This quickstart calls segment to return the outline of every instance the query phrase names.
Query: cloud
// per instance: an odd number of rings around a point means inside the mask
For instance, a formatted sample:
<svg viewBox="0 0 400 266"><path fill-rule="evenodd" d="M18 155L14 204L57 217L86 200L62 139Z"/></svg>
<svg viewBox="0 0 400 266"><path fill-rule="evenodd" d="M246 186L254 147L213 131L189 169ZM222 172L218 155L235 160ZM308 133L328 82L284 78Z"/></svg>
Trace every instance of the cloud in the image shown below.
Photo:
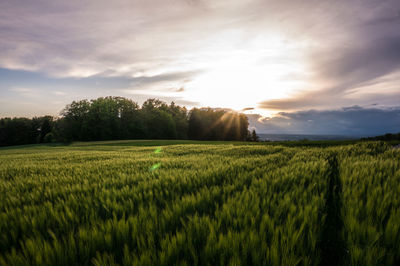
<svg viewBox="0 0 400 266"><path fill-rule="evenodd" d="M400 101L400 89L399 85L400 77L400 71L396 71L370 80L367 78L358 81L357 85L331 87L323 89L306 91L300 92L287 98L275 99L259 102L258 108L282 111L295 111L313 108L319 110L337 108L341 105L354 105L356 104L364 106L374 105L382 108L395 105Z"/></svg>
<svg viewBox="0 0 400 266"><path fill-rule="evenodd" d="M150 72L165 72L170 69L170 65L179 61L174 50L185 47L184 36L187 29L176 30L182 25L174 24L184 19L184 13L193 14L197 12L197 8L187 4L183 1L172 5L162 1L150 3L138 1L117 1L111 5L106 1L87 1L83 3L55 3L51 1L40 1L33 3L26 3L22 1L2 2L0 6L0 31L2 38L0 42L1 64L4 68L43 71L52 75L62 77L85 77L95 75L106 71L110 69L119 75L132 75L141 71L148 76ZM171 42L172 38L183 42ZM190 19L186 18L190 24Z"/></svg>
<svg viewBox="0 0 400 266"><path fill-rule="evenodd" d="M322 110L324 111L311 110L295 112L282 112L274 117L263 117L257 114L251 114L247 115L249 119L250 126L256 129L258 133L266 133L309 134L330 134L345 135L370 136L388 133L395 133L400 132L400 107L389 108L385 109L369 108L364 108L359 106L343 107L337 110Z"/></svg>
<svg viewBox="0 0 400 266"><path fill-rule="evenodd" d="M67 95L67 93L62 91L52 91L52 94L59 96L63 96Z"/></svg>
<svg viewBox="0 0 400 266"><path fill-rule="evenodd" d="M212 79L216 88L236 84L228 80L238 78L243 91L236 92L237 88L228 88L226 94L240 98L227 101L240 101L245 98L237 95L255 94L254 98L259 101L241 107L257 105L254 113L263 109L285 111L336 109L342 106L360 105L364 107L377 103L376 107L383 108L394 105L400 101L400 31L400 2L396 0L335 1L321 0L307 0L303 1L283 0L278 1L248 0L243 1L205 0L198 1L186 0L153 0L145 1L117 0L112 2L100 0L54 2L50 0L33 1L0 1L0 68L31 71L53 77L49 85L64 84L62 88L54 86L55 94L59 91L80 91L84 96L91 98L102 93L114 94L124 89L134 94L157 95L193 102L201 102L207 84L200 83L199 88L193 86L196 80L206 78L208 71L230 56L237 55L240 64L242 59L255 54L259 65L266 65L262 72L255 75L226 75L225 80ZM263 84L255 84L256 75L268 77ZM262 89L255 91L245 88L246 84L259 85ZM9 82L0 87L7 88L17 87ZM187 95L196 95L196 100Z"/></svg>
<svg viewBox="0 0 400 266"><path fill-rule="evenodd" d="M25 88L17 87L16 88L12 88L8 90L15 93L16 93L21 96L27 98L35 98L39 97L41 92L40 91L35 89L29 88L23 87Z"/></svg>
<svg viewBox="0 0 400 266"><path fill-rule="evenodd" d="M400 2L396 1L367 1L358 2L338 1L334 8L326 1L320 1L315 7L310 9L310 15L300 19L297 27L299 35L306 34L312 37L311 48L307 54L310 68L308 73L310 77L302 89L285 97L260 101L259 108L291 111L314 108L320 109L335 108L346 105L360 104L365 105L371 104L374 100L386 105L396 104L400 97L400 89L399 85L400 77L400 33L398 29L400 25ZM304 1L306 7L314 1ZM309 19L313 19L315 25L309 25ZM304 16L302 8L299 16ZM287 20L298 20L292 17ZM309 30L305 28L308 24Z"/></svg>
<svg viewBox="0 0 400 266"><path fill-rule="evenodd" d="M155 97L155 95L149 94L137 94L127 93L126 97L131 99L141 105L144 102L148 99L156 98L167 103L168 104L172 102L173 102L179 105L188 107L189 108L198 107L199 103L194 101L190 101L180 97L160 96Z"/></svg>
<svg viewBox="0 0 400 266"><path fill-rule="evenodd" d="M392 37L387 37L369 42L363 43L347 49L343 48L339 51L339 55L337 55L331 59L325 60L321 62L316 61L320 68L320 77L323 79L332 81L335 85L329 90L336 92L340 92L350 90L367 82L386 75L400 69L400 39L400 35ZM361 40L364 42L367 40Z"/></svg>
<svg viewBox="0 0 400 266"><path fill-rule="evenodd" d="M157 75L149 76L142 76L131 78L131 85L138 89L143 88L147 88L150 84L153 88L156 85L161 85L167 84L171 82L184 83L191 79L194 76L199 73L201 72L199 71L181 71L183 72L178 72L166 73ZM181 90L182 91L185 89Z"/></svg>

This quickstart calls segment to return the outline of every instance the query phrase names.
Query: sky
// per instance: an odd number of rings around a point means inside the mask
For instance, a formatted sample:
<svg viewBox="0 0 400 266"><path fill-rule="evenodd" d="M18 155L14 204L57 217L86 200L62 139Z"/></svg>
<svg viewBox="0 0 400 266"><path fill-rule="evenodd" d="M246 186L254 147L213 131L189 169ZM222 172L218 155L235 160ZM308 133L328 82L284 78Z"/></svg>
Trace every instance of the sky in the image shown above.
<svg viewBox="0 0 400 266"><path fill-rule="evenodd" d="M91 99L103 96L121 96L130 98L140 104L148 98L156 98L188 107L222 107L244 112L249 116L250 127L261 133L369 135L400 131L400 1L396 0L220 0L119 0L65 1L43 0L31 1L1 0L0 8L0 117L51 115L57 116L64 106L74 100Z"/></svg>

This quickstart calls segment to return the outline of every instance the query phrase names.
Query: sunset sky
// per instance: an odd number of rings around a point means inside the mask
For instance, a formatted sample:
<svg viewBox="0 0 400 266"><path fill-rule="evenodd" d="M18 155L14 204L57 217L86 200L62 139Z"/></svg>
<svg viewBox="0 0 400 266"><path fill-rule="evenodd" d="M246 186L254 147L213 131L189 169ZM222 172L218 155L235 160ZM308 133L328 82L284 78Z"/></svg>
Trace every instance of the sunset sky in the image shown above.
<svg viewBox="0 0 400 266"><path fill-rule="evenodd" d="M340 0L336 1L306 0L236 0L224 1L216 0L70 1L40 0L36 1L2 0L0 4L0 117L14 116L57 115L64 106L74 100L93 99L102 96L125 96L141 104L146 98L158 98L168 102L173 101L188 108L204 106L229 108L247 113L251 125L260 133L371 135L400 131L400 0Z"/></svg>

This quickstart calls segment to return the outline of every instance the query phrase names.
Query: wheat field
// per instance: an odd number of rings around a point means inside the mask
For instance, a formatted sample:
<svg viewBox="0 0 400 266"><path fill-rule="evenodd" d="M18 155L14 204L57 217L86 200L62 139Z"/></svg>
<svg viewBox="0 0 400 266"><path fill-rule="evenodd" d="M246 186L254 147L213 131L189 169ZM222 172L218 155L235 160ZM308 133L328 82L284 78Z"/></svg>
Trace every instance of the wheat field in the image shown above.
<svg viewBox="0 0 400 266"><path fill-rule="evenodd" d="M372 142L319 146L310 146L260 143L225 142L157 141L111 141L52 146L38 145L0 149L0 265L319 265L334 261L350 265L395 265L400 262L400 152L381 142Z"/></svg>

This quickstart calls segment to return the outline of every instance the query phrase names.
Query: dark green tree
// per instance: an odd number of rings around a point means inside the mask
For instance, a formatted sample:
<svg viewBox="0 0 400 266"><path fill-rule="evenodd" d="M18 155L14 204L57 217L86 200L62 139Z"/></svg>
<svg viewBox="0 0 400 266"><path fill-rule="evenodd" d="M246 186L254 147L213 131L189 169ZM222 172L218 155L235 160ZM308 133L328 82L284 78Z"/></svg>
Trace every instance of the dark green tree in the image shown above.
<svg viewBox="0 0 400 266"><path fill-rule="evenodd" d="M259 137L256 133L255 129L253 129L251 135L251 141L258 142L259 141Z"/></svg>
<svg viewBox="0 0 400 266"><path fill-rule="evenodd" d="M248 121L245 115L225 110L208 108L203 108L199 109L195 108L191 110L189 118L188 134L190 139L207 140L246 140L247 135Z"/></svg>
<svg viewBox="0 0 400 266"><path fill-rule="evenodd" d="M91 103L87 100L82 100L80 101L74 101L70 104L65 107L61 112L62 119L58 124L58 129L60 133L60 139L67 142L75 140L90 140L88 133L89 128L88 124L88 115Z"/></svg>
<svg viewBox="0 0 400 266"><path fill-rule="evenodd" d="M37 143L41 143L46 142L45 140L45 136L50 133L52 132L54 124L54 120L52 116L44 116L40 117L34 117L31 122L32 126L32 131L35 133L36 137L36 141Z"/></svg>
<svg viewBox="0 0 400 266"><path fill-rule="evenodd" d="M95 99L90 101L86 100L74 101L66 106L60 113L61 117L56 119L50 116L36 117L32 119L24 118L8 118L0 119L0 145L11 145L50 142L90 141L96 140L133 139L187 139L210 140L238 140L242 141L248 139L254 140L258 136L249 137L248 130L248 121L245 115L228 110L208 108L194 108L190 112L184 107L178 106L173 102L169 105L157 99L147 99L140 108L138 104L127 98L107 96Z"/></svg>
<svg viewBox="0 0 400 266"><path fill-rule="evenodd" d="M142 108L143 117L145 122L146 137L152 139L176 139L177 135L175 122L172 116L169 112L169 108L168 105L161 101L156 99L149 99L143 103Z"/></svg>

